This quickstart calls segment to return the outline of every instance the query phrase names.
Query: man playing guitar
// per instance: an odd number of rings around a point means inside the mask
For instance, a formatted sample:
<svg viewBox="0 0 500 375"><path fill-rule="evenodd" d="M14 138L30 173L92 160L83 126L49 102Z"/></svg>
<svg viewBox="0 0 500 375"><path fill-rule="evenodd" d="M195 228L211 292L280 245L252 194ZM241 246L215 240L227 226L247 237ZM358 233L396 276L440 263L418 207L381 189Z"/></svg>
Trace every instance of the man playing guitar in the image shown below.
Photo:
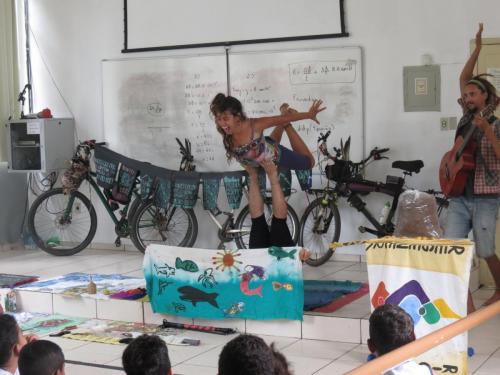
<svg viewBox="0 0 500 375"><path fill-rule="evenodd" d="M472 228L477 255L485 260L495 281L496 287L494 294L485 302L485 306L500 299L500 261L495 252L495 239L496 225L500 200L500 120L493 116L481 117L481 111L489 105L498 106L498 98L495 88L483 75L473 76L473 70L478 58L482 44L481 39L483 26L480 22L475 41L475 49L466 63L460 75L461 98L458 100L465 112L459 123L455 137L464 136L472 126L476 128L470 140L476 143L474 155L475 167L468 179L462 194L451 198L445 232L445 238L465 238ZM469 313L475 310L469 291L468 306Z"/></svg>

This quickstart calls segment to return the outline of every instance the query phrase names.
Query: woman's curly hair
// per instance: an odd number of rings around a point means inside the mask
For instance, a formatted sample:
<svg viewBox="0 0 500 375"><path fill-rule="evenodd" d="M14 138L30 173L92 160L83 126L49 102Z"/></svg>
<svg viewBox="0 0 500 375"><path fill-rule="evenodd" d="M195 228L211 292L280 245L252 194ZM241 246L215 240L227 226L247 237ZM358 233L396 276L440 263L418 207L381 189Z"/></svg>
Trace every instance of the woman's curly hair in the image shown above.
<svg viewBox="0 0 500 375"><path fill-rule="evenodd" d="M217 115L227 111L243 120L247 118L245 112L244 114L242 103L237 99L231 96L227 96L222 93L218 93L211 102L210 107L211 114L215 118ZM232 152L233 146L233 142L232 135L225 133L216 123L217 127L217 131L222 135L223 139L223 144L226 151L226 155L228 162L233 158Z"/></svg>

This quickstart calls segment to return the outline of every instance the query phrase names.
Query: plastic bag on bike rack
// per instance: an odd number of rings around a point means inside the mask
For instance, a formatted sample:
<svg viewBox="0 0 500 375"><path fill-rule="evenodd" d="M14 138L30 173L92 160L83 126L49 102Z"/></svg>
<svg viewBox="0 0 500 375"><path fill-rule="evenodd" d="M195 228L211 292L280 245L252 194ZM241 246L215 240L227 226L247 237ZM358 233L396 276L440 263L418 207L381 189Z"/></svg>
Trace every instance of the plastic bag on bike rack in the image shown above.
<svg viewBox="0 0 500 375"><path fill-rule="evenodd" d="M407 190L400 195L395 216L396 225L394 235L404 237L429 237L438 238L442 236L442 230L439 224L436 201L434 196L430 194L416 190Z"/></svg>

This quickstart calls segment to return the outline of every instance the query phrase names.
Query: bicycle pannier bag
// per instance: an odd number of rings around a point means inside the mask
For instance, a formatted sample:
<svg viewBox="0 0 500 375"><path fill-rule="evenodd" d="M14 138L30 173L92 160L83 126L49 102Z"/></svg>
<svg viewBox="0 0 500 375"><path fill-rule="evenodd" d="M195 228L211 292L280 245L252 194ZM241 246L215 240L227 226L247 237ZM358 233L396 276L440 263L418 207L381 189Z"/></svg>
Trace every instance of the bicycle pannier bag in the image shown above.
<svg viewBox="0 0 500 375"><path fill-rule="evenodd" d="M125 204L129 203L133 189L135 185L135 180L138 174L137 170L124 165L120 164L118 169L118 173L114 183L111 189L111 195L114 200L120 203Z"/></svg>
<svg viewBox="0 0 500 375"><path fill-rule="evenodd" d="M325 172L328 179L338 182L341 182L347 180L351 177L349 162L342 160L336 160L334 164L325 166Z"/></svg>

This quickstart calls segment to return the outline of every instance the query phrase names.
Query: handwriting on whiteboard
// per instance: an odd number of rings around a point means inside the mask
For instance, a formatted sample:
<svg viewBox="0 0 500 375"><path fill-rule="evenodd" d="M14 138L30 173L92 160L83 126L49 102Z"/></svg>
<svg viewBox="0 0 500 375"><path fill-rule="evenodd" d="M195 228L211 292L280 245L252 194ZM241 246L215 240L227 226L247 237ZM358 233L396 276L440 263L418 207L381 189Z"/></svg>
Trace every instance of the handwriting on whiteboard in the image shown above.
<svg viewBox="0 0 500 375"><path fill-rule="evenodd" d="M289 70L290 82L292 85L311 84L352 83L356 81L356 60L345 60L343 61L312 61L289 64Z"/></svg>

